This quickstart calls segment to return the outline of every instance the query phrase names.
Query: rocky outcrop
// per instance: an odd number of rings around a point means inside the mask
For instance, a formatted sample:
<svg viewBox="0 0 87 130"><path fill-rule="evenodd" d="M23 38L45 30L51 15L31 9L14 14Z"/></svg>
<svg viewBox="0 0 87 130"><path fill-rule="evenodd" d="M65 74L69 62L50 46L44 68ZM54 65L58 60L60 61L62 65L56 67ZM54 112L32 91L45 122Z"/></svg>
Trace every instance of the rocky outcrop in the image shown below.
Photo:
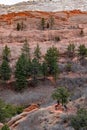
<svg viewBox="0 0 87 130"><path fill-rule="evenodd" d="M0 129L4 126L2 125L4 124L0 123Z"/></svg>
<svg viewBox="0 0 87 130"><path fill-rule="evenodd" d="M34 104L25 109L21 114L13 118L12 119L12 120L8 122L8 124L11 129L12 130L39 130L37 129L42 130L46 130L44 129L49 130L75 130L72 127L67 125L68 124L70 120L69 119L73 114L74 116L77 110L79 106L79 108L82 107L87 108L86 101L86 97L82 97L72 102L69 102L67 105L67 111L60 105L59 105L57 110L55 110L55 105L50 106L42 108L39 108L37 104ZM66 120L65 122L63 121Z"/></svg>
<svg viewBox="0 0 87 130"><path fill-rule="evenodd" d="M42 11L53 12L67 10L73 10L77 9L78 11L78 9L83 11L87 11L87 1L85 0L33 0L26 2L22 2L11 6L7 6L1 5L0 8L0 13L3 14L14 12L29 11L29 10L36 11Z"/></svg>
<svg viewBox="0 0 87 130"><path fill-rule="evenodd" d="M13 128L15 128L18 124L19 126L19 123L24 121L27 117L29 114L29 113L33 113L35 111L39 109L39 105L35 104L33 104L28 107L29 108L24 109L24 110L20 115L13 117L11 121L8 122L8 126L13 130Z"/></svg>

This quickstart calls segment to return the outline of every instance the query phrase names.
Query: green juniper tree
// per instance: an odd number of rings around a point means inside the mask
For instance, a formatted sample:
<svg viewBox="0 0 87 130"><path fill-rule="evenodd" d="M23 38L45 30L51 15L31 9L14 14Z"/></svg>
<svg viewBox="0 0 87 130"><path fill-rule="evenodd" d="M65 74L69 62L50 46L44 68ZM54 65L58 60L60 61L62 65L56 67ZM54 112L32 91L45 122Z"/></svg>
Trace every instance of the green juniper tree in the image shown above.
<svg viewBox="0 0 87 130"><path fill-rule="evenodd" d="M44 77L44 80L48 74L48 66L46 62L44 61L42 64L41 69L42 67L42 73Z"/></svg>
<svg viewBox="0 0 87 130"><path fill-rule="evenodd" d="M53 99L59 101L61 104L62 102L62 105L66 104L68 101L69 94L68 90L64 87L58 87L52 95Z"/></svg>
<svg viewBox="0 0 87 130"><path fill-rule="evenodd" d="M5 46L2 53L3 59L4 60L5 60L9 61L10 53L11 52L9 47L6 45Z"/></svg>
<svg viewBox="0 0 87 130"><path fill-rule="evenodd" d="M46 54L45 55L45 60L48 66L48 70L50 76L51 74L54 78L55 77L57 76L59 72L58 71L58 62L57 64L58 60L59 52L56 47L53 46L48 49Z"/></svg>
<svg viewBox="0 0 87 130"><path fill-rule="evenodd" d="M59 72L58 63L56 62L52 62L54 63L50 65L52 65L52 75L54 78L56 82L57 77L58 79Z"/></svg>
<svg viewBox="0 0 87 130"><path fill-rule="evenodd" d="M27 86L27 75L26 68L27 64L25 63L27 63L26 58L24 54L21 54L21 55L18 60L16 64L15 76L16 80L16 88L17 90L21 90Z"/></svg>
<svg viewBox="0 0 87 130"><path fill-rule="evenodd" d="M30 52L30 48L27 40L25 38L25 41L21 50L22 50L22 54L24 55L26 59L26 64L25 62L26 66L26 73L27 77L31 76L31 61Z"/></svg>
<svg viewBox="0 0 87 130"><path fill-rule="evenodd" d="M41 58L41 53L40 48L38 43L34 51L34 57L39 61Z"/></svg>
<svg viewBox="0 0 87 130"><path fill-rule="evenodd" d="M31 67L31 72L32 70L31 76L34 82L35 80L37 83L37 79L41 74L41 65L37 59L35 57L33 60L32 58Z"/></svg>
<svg viewBox="0 0 87 130"><path fill-rule="evenodd" d="M22 49L21 49L23 54L25 55L27 59L30 59L30 49L27 39L25 39Z"/></svg>
<svg viewBox="0 0 87 130"><path fill-rule="evenodd" d="M10 49L7 45L6 45L3 50L2 55L3 57L2 62L0 68L0 75L2 80L5 81L9 80L11 76L11 69L9 63Z"/></svg>
<svg viewBox="0 0 87 130"><path fill-rule="evenodd" d="M1 66L0 67L0 71L1 79L4 81L9 80L11 76L11 70L8 62L6 61L8 60L3 60Z"/></svg>

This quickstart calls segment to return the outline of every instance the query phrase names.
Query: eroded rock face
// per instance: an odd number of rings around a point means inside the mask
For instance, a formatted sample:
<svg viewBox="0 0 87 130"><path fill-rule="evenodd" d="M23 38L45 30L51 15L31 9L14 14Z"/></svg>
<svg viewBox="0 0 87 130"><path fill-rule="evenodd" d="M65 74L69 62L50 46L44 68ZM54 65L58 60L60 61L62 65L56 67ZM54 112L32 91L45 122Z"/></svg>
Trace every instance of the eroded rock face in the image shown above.
<svg viewBox="0 0 87 130"><path fill-rule="evenodd" d="M87 14L86 12L82 12L78 10L73 10L75 11L65 11L52 13L48 12L34 11L29 11L16 13L12 13L5 15L1 15L0 18L0 54L1 56L3 46L6 44L11 48L11 54L12 62L11 66L13 67L13 65L17 59L20 54L22 45L23 45L25 39L27 39L31 49L31 56L33 53L33 51L37 43L39 44L42 52L42 55L44 55L46 51L50 46L54 45L58 48L60 52L64 52L66 49L68 44L71 42L75 43L76 47L78 47L80 43L81 44L86 44L87 34L86 36L87 30L86 31L87 25ZM43 32L41 29L41 18L44 17L47 24L48 20L49 22L50 16L53 16L55 23L52 30L48 29L45 29ZM22 31L17 31L16 26L17 28L17 23L21 23L22 21L25 27ZM84 37L82 37L80 36L80 32L83 27L84 33ZM60 37L60 41L56 42L55 39L55 37Z"/></svg>
<svg viewBox="0 0 87 130"><path fill-rule="evenodd" d="M3 123L0 123L0 129L4 126Z"/></svg>
<svg viewBox="0 0 87 130"><path fill-rule="evenodd" d="M83 11L87 11L87 1L85 0L33 0L26 2L22 2L11 6L7 6L1 5L0 8L0 13L3 14L9 13L12 12L26 11L30 10L35 11L42 11L53 12L60 11L69 10L73 10L77 9L77 10L79 9Z"/></svg>
<svg viewBox="0 0 87 130"><path fill-rule="evenodd" d="M16 115L18 116L12 118L11 121L10 121L7 123L11 130L46 130L44 129L49 130L74 130L74 128L71 128L73 127L66 125L68 124L70 120L66 120L68 121L64 122L65 119L69 119L67 118L74 116L76 112L78 107L76 106L80 105L78 106L83 106L87 108L86 104L84 103L86 103L86 99L85 97L81 97L81 98L73 102L71 102L68 104L67 105L68 108L66 112L63 107L60 105L56 111L55 109L55 105L49 106L50 107L40 108L38 110L38 105L36 104L34 104L30 106L25 110L24 111L24 112L19 115ZM34 108L33 110L31 109L30 111L30 108ZM1 124L1 128L3 125L4 124Z"/></svg>
<svg viewBox="0 0 87 130"><path fill-rule="evenodd" d="M55 110L55 105L50 106L43 108L38 108L36 104L31 105L31 106L26 109L28 111L25 111L19 115L13 118L8 124L10 126L11 130L73 130L75 129L70 126L68 126L68 123L70 123L70 120L67 120L65 123L64 120L67 119L71 119L69 118L76 114L78 106L81 107L87 108L86 103L86 97L82 97L74 101L70 102L67 105L67 109L68 107L67 111L65 111L61 104L59 106L57 110ZM34 109L30 111L30 107L34 107ZM36 109L35 107L36 105Z"/></svg>

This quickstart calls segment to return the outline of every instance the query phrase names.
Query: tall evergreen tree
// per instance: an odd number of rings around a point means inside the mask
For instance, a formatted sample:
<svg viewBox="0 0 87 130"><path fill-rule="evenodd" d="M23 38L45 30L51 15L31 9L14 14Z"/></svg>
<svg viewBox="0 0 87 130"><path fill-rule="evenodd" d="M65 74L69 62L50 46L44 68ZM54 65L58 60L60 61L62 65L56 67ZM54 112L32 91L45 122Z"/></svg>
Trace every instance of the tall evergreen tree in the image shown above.
<svg viewBox="0 0 87 130"><path fill-rule="evenodd" d="M1 65L0 68L1 79L5 81L10 79L11 75L11 70L8 62L6 61L8 60L3 60Z"/></svg>
<svg viewBox="0 0 87 130"><path fill-rule="evenodd" d="M30 59L29 58L26 62L26 75L28 79L31 75L32 71L32 64Z"/></svg>
<svg viewBox="0 0 87 130"><path fill-rule="evenodd" d="M41 65L35 57L32 61L31 65L32 67L32 75L31 73L33 80L37 80L37 77L40 76L41 72Z"/></svg>
<svg viewBox="0 0 87 130"><path fill-rule="evenodd" d="M41 58L41 53L40 48L38 43L34 51L34 57L39 61Z"/></svg>
<svg viewBox="0 0 87 130"><path fill-rule="evenodd" d="M20 90L26 87L27 85L27 75L26 68L27 64L25 63L27 63L26 58L24 54L21 54L21 55L18 60L16 64L15 76L16 80L16 89L19 90Z"/></svg>
<svg viewBox="0 0 87 130"><path fill-rule="evenodd" d="M16 91L20 91L27 87L27 80L25 76L21 75L17 78L16 79L16 84L15 89Z"/></svg>
<svg viewBox="0 0 87 130"><path fill-rule="evenodd" d="M27 39L25 39L22 49L21 49L23 54L25 55L27 59L30 59L30 49Z"/></svg>
<svg viewBox="0 0 87 130"><path fill-rule="evenodd" d="M53 62L52 67L52 73L51 71L53 78L54 76L55 81L58 77L59 72L58 63L57 62Z"/></svg>
<svg viewBox="0 0 87 130"><path fill-rule="evenodd" d="M48 66L46 62L44 61L42 64L42 73L44 77L44 80L48 74Z"/></svg>
<svg viewBox="0 0 87 130"><path fill-rule="evenodd" d="M45 60L48 66L49 70L49 74L51 74L51 75L55 77L56 76L58 72L58 63L57 65L59 53L57 49L58 48L56 48L53 46L48 49L46 54L45 55ZM55 75L55 76L54 76L54 75Z"/></svg>
<svg viewBox="0 0 87 130"><path fill-rule="evenodd" d="M6 44L5 47L4 47L2 55L3 55L3 60L5 60L9 61L10 51L10 49Z"/></svg>
<svg viewBox="0 0 87 130"><path fill-rule="evenodd" d="M27 77L31 76L31 61L30 52L30 48L27 40L25 38L25 41L22 48L22 54L25 56L26 60L26 64L25 62L26 66L26 75Z"/></svg>

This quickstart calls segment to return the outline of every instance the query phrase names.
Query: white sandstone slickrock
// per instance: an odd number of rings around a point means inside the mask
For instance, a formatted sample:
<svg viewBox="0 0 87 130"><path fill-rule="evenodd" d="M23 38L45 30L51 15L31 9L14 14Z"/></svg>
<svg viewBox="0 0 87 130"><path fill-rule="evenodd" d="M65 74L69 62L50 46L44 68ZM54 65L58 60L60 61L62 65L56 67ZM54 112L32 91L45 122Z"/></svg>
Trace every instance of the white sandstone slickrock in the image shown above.
<svg viewBox="0 0 87 130"><path fill-rule="evenodd" d="M32 11L42 11L53 12L60 11L69 10L73 10L77 9L75 10L87 11L87 0L31 0L27 2L21 2L17 4L9 6L1 5L0 6L0 14L5 14L13 12L29 11L31 10Z"/></svg>

